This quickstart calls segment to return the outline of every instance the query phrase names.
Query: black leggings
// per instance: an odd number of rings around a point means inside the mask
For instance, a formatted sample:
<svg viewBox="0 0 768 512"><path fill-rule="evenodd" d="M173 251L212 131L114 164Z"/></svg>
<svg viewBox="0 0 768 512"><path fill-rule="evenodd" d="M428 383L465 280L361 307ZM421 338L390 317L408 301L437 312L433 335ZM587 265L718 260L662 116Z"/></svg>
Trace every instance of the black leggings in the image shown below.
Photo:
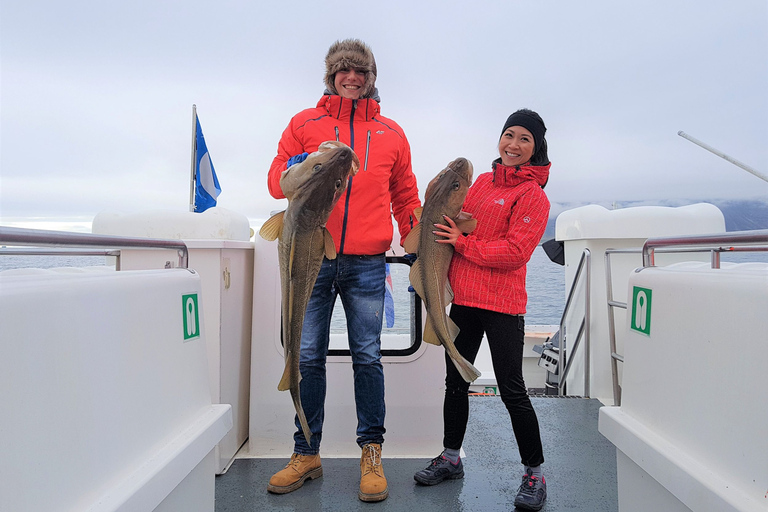
<svg viewBox="0 0 768 512"><path fill-rule="evenodd" d="M450 317L461 330L455 342L458 352L471 362L475 361L484 333L487 337L498 387L502 401L508 410L522 463L528 466L537 466L544 462L543 451L537 417L529 399L522 372L522 361L525 333L523 316L511 315L471 307L451 305ZM463 379L446 353L446 388L443 411L444 423L444 447L457 450L462 446L469 415L468 383Z"/></svg>

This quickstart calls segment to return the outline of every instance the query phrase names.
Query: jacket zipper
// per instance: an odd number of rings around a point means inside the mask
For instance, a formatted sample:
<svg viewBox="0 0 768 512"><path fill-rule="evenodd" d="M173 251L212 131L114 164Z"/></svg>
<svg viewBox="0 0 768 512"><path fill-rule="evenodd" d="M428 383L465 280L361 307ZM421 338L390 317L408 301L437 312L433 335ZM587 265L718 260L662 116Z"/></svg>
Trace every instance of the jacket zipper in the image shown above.
<svg viewBox="0 0 768 512"><path fill-rule="evenodd" d="M349 204L353 181L353 177L349 177L345 201L345 209L342 227L342 231L340 245L339 254L344 254L344 249L346 233L346 229L348 220ZM357 100L353 100L350 116L350 147L354 152L354 120L357 104Z"/></svg>
<svg viewBox="0 0 768 512"><path fill-rule="evenodd" d="M363 170L367 172L367 168L369 153L369 149L371 137L371 132L369 129L367 132L367 136L366 147L364 165Z"/></svg>
<svg viewBox="0 0 768 512"><path fill-rule="evenodd" d="M335 131L336 141L338 142L340 139L339 133L339 129L338 126L336 126L334 127Z"/></svg>

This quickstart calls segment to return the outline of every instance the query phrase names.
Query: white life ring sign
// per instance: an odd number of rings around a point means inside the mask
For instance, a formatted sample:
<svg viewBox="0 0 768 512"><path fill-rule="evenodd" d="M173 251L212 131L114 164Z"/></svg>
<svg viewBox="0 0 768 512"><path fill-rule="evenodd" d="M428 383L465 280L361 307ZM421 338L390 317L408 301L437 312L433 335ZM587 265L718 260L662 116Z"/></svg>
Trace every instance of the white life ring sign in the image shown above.
<svg viewBox="0 0 768 512"><path fill-rule="evenodd" d="M192 294L187 294L182 296L182 308L183 330L183 338L185 341L200 337L199 306L198 295L194 293Z"/></svg>
<svg viewBox="0 0 768 512"><path fill-rule="evenodd" d="M651 322L652 290L635 286L633 288L631 323L631 329L643 334L650 336Z"/></svg>

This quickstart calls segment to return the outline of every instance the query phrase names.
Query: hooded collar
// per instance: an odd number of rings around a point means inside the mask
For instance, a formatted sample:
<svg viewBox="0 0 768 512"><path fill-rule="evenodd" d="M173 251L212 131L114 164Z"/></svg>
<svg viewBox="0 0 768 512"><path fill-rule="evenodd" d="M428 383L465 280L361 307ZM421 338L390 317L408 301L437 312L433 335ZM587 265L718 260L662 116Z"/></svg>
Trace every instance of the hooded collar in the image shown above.
<svg viewBox="0 0 768 512"><path fill-rule="evenodd" d="M325 109L331 117L341 120L349 120L354 109L355 120L359 120L370 121L379 113L380 109L379 103L376 99L370 98L353 100L332 94L325 94L318 102L317 107Z"/></svg>
<svg viewBox="0 0 768 512"><path fill-rule="evenodd" d="M505 166L498 159L492 163L493 180L494 186L515 186L525 181L535 181L540 187L544 188L549 178L549 171L551 163L541 166L536 166L529 163L518 166Z"/></svg>

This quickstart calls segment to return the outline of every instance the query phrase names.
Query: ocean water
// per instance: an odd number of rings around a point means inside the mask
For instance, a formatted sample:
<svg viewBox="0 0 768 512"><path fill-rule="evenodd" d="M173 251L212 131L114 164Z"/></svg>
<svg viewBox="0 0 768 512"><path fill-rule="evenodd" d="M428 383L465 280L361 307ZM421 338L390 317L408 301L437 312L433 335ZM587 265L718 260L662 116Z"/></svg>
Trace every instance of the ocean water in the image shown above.
<svg viewBox="0 0 768 512"><path fill-rule="evenodd" d="M537 247L528 266L527 286L528 292L528 312L526 316L526 324L558 324L565 301L565 288L563 267L551 262L541 247ZM42 268L94 266L105 265L106 258L102 256L33 256L0 254L0 271L15 268ZM387 331L395 333L408 333L410 328L410 298L408 277L410 266L393 263L390 267L393 285L394 309L395 324ZM345 323L340 299L336 306L332 323L332 332L345 332Z"/></svg>
<svg viewBox="0 0 768 512"><path fill-rule="evenodd" d="M4 270L20 268L33 268L48 269L62 267L78 267L101 266L106 265L106 256L91 256L69 255L58 256L38 255L20 255L0 254L0 271Z"/></svg>
<svg viewBox="0 0 768 512"><path fill-rule="evenodd" d="M543 249L539 246L535 250L528 265L527 280L528 301L527 312L525 319L527 325L550 325L559 323L565 303L565 276L563 267L552 262L547 256ZM404 264L390 264L390 271L392 282L392 290L394 301L394 323L392 327L387 327L385 322L384 333L402 334L408 333L410 329L410 308L411 294L408 290L410 284L409 277L410 267ZM338 299L331 322L331 329L333 333L341 333L346 332L342 303Z"/></svg>
<svg viewBox="0 0 768 512"><path fill-rule="evenodd" d="M551 262L539 245L534 252L528 265L527 280L528 302L525 318L527 325L553 325L559 323L565 303L565 280L564 267ZM0 254L0 271L15 268L45 268L98 266L106 264L106 258L102 256L32 256ZM409 284L408 276L410 268L406 265L390 264L394 302L394 325L390 328L385 328L385 332L398 333L408 333L410 328L410 308L411 294L408 290ZM736 263L750 261L768 262L768 252L753 252L749 253L723 253L721 257L722 261ZM332 320L332 332L346 332L342 306L338 300Z"/></svg>

